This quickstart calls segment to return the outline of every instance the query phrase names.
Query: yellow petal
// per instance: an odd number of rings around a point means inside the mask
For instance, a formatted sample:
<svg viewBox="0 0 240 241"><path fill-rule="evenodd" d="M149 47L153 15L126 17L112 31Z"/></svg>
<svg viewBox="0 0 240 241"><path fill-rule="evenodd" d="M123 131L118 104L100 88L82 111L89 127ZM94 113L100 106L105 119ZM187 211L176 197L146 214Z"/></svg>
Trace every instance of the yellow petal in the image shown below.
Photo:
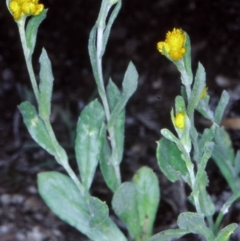
<svg viewBox="0 0 240 241"><path fill-rule="evenodd" d="M28 1L24 1L26 2L22 3L21 8L22 12L26 15L32 15L36 10L36 5L33 3Z"/></svg>
<svg viewBox="0 0 240 241"><path fill-rule="evenodd" d="M11 1L9 4L9 8L12 13L13 16L15 20L19 19L21 16L21 9L19 4L18 1Z"/></svg>
<svg viewBox="0 0 240 241"><path fill-rule="evenodd" d="M182 129L184 128L185 124L185 114L183 112L179 112L179 114L178 112L174 119L174 123L177 128Z"/></svg>
<svg viewBox="0 0 240 241"><path fill-rule="evenodd" d="M38 15L43 11L44 7L44 5L43 4L40 4L36 5L36 10L34 14L32 15Z"/></svg>

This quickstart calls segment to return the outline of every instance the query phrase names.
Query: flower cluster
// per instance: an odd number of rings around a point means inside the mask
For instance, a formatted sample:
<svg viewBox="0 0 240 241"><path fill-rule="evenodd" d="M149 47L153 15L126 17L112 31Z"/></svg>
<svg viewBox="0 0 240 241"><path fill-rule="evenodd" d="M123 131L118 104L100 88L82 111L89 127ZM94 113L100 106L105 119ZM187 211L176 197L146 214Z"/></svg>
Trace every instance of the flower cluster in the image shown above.
<svg viewBox="0 0 240 241"><path fill-rule="evenodd" d="M180 29L176 29L174 28L172 32L169 31L166 36L166 38L164 42L162 41L157 43L157 48L160 53L164 54L164 52L165 51L169 56L171 59L175 61L179 60L183 57L186 52L185 43L186 39L186 35L185 32ZM164 49L164 51L163 52L163 47Z"/></svg>
<svg viewBox="0 0 240 241"><path fill-rule="evenodd" d="M180 113L177 113L174 119L174 123L177 128L182 129L184 128L185 124L185 114L182 112L178 112Z"/></svg>
<svg viewBox="0 0 240 241"><path fill-rule="evenodd" d="M23 15L29 16L31 15L35 15L35 16L40 14L44 8L44 5L38 3L38 0L11 0L9 4L9 8L15 20L19 20Z"/></svg>

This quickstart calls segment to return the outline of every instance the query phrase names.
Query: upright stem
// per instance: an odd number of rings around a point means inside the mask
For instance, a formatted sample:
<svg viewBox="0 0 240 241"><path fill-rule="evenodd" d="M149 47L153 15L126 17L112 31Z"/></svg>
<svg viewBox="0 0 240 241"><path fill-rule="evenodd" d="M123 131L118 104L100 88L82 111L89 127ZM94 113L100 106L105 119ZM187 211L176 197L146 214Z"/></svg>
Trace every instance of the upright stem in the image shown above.
<svg viewBox="0 0 240 241"><path fill-rule="evenodd" d="M99 26L98 25L97 32L97 67L100 83L99 95L100 95L103 105L103 106L105 110L107 122L109 122L110 118L110 111L107 98L105 89L104 84L102 69L102 50L103 42L102 44L103 36L103 31L104 31L103 27Z"/></svg>
<svg viewBox="0 0 240 241"><path fill-rule="evenodd" d="M111 5L105 5L105 9L101 9L103 10L99 13L102 14L97 22L98 26L97 27L97 68L99 80L99 89L98 89L100 97L102 101L105 112L107 123L108 125L110 120L111 115L108 101L105 89L103 76L102 67L103 46L104 31L105 27L105 23L108 13L110 9ZM119 185L121 182L121 177L120 172L119 165L116 160L115 155L117 147L116 146L114 129L112 128L108 128L109 136L112 152L111 159L111 163L113 164L115 171L116 176L118 181L119 181Z"/></svg>
<svg viewBox="0 0 240 241"><path fill-rule="evenodd" d="M41 117L47 130L49 138L54 147L55 151L55 157L58 163L63 166L68 174L76 185L83 196L85 196L85 190L75 173L73 171L69 164L67 156L65 151L59 144L57 140L51 125L49 121L49 118L45 118ZM23 17L22 19L17 22L18 26L22 45L27 68L31 82L34 93L37 100L38 106L40 102L40 94L37 83L32 64L32 55L27 45L26 36L25 26L26 18Z"/></svg>
<svg viewBox="0 0 240 241"><path fill-rule="evenodd" d="M27 45L26 39L25 24L26 18L22 18L17 24L19 29L20 37L23 49L25 59L27 67L27 68L32 86L34 93L38 103L39 103L40 99L39 95L40 96L38 87L34 72L32 65L32 60L31 62L32 55L31 57L30 51Z"/></svg>

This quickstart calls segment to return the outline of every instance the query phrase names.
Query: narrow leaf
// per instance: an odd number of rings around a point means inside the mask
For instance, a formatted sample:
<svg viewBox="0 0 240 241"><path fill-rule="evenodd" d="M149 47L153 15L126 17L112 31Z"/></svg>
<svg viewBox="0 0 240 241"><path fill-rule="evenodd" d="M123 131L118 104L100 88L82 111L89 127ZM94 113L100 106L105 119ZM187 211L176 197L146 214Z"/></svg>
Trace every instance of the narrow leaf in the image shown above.
<svg viewBox="0 0 240 241"><path fill-rule="evenodd" d="M212 216L215 212L215 206L211 198L206 189L206 185L205 187L201 186L199 192L199 202L201 210L201 213L205 215L206 216Z"/></svg>
<svg viewBox="0 0 240 241"><path fill-rule="evenodd" d="M196 214L198 213L184 212L186 213L181 213L178 218L178 220L177 222L180 229L188 230L191 233L199 234L205 237L207 239L205 240L212 241L214 238L214 236L212 232L206 225L204 220L204 216L202 215Z"/></svg>
<svg viewBox="0 0 240 241"><path fill-rule="evenodd" d="M215 121L219 126L221 122L221 120L222 120L225 109L229 101L229 97L230 99L228 92L224 90L222 93L220 100L215 111Z"/></svg>
<svg viewBox="0 0 240 241"><path fill-rule="evenodd" d="M100 82L98 73L97 64L97 58L96 41L96 35L97 27L95 24L90 33L88 45L88 50L92 67L94 77L97 85L100 86Z"/></svg>
<svg viewBox="0 0 240 241"><path fill-rule="evenodd" d="M28 102L27 101L22 103L21 103L18 108L23 116L24 123L33 139L44 149L51 154L55 156L56 152L49 136L46 128L43 121L42 120L37 114L35 107Z"/></svg>
<svg viewBox="0 0 240 241"><path fill-rule="evenodd" d="M239 189L238 175L237 169L235 169L234 164L234 152L230 138L227 132L222 127L216 129L215 138L215 146L213 151L212 156L215 162L221 171L221 172L228 183L233 192Z"/></svg>
<svg viewBox="0 0 240 241"><path fill-rule="evenodd" d="M104 53L106 48L107 43L109 38L109 33L110 35L111 28L120 10L122 3L123 2L119 1L118 2L115 6L110 16L106 27L104 31L103 41L102 52L102 57Z"/></svg>
<svg viewBox="0 0 240 241"><path fill-rule="evenodd" d="M135 185L137 192L137 205L140 223L141 228L142 232L141 236L142 240L146 240L146 239L151 237L153 226L157 211L160 199L160 193L158 179L156 175L153 171L153 170L147 167L141 167L136 173L133 178L133 182Z"/></svg>
<svg viewBox="0 0 240 241"><path fill-rule="evenodd" d="M204 148L206 144L207 143L212 141L215 135L216 126L214 124L212 127L208 129L209 128L204 129L204 131L199 142L199 149L200 151L199 156L202 156L204 151ZM201 160L197 160L198 162Z"/></svg>
<svg viewBox="0 0 240 241"><path fill-rule="evenodd" d="M206 84L206 75L205 70L201 63L198 63L198 66L195 78L194 84L192 90L190 99L188 107L188 112L189 116L192 116L194 111L194 110L198 104L201 98L201 94L204 89L204 88Z"/></svg>
<svg viewBox="0 0 240 241"><path fill-rule="evenodd" d="M213 142L209 142L205 144L204 148L204 152L200 161L199 164L198 170L196 176L195 184L193 188L193 192L197 192L200 186L206 186L205 183L201 184L202 180L208 178L206 177L206 173L205 171L207 163L212 154L213 148L214 148L214 144Z"/></svg>
<svg viewBox="0 0 240 241"><path fill-rule="evenodd" d="M100 129L104 120L104 111L102 106L97 99L88 104L84 109L81 114L77 124L77 132L75 148L76 155L79 171L81 175L82 182L86 189L89 189L91 185L95 172L98 162L100 150Z"/></svg>
<svg viewBox="0 0 240 241"><path fill-rule="evenodd" d="M35 107L28 102L23 102L19 107L20 112L22 113L24 122L30 134L35 141L44 149L48 152L55 157L56 161L61 165L68 165L68 158L66 152L59 144L55 138L51 138L46 127L46 122L43 121L37 114Z"/></svg>
<svg viewBox="0 0 240 241"><path fill-rule="evenodd" d="M189 83L187 84L191 85L193 80L193 77L191 63L191 46L190 39L187 33L186 34L186 44L185 42L186 54L184 55L183 62L184 60L184 65L186 69L189 80Z"/></svg>
<svg viewBox="0 0 240 241"><path fill-rule="evenodd" d="M118 118L116 119L115 123L112 127L108 127L111 128L114 134L112 138L114 138L115 147L112 150L111 158L113 163L118 164L120 164L122 160L124 145L125 116L125 109L123 109L119 114ZM112 112L117 103L121 95L120 91L119 90L115 84L110 80L107 87L107 94L109 102L110 109Z"/></svg>
<svg viewBox="0 0 240 241"><path fill-rule="evenodd" d="M109 128L112 128L118 118L119 115L125 107L126 104L129 99L135 91L137 87L138 81L137 83L138 75L138 74L135 67L132 62L130 62L126 71L122 85L122 92L120 97L112 112L111 117L109 123Z"/></svg>
<svg viewBox="0 0 240 241"><path fill-rule="evenodd" d="M235 156L234 163L235 170L237 175L239 175L240 171L240 150L238 150Z"/></svg>
<svg viewBox="0 0 240 241"><path fill-rule="evenodd" d="M228 241L230 236L238 226L239 225L235 223L231 223L233 224L230 224L223 228L218 234L218 236L212 241Z"/></svg>
<svg viewBox="0 0 240 241"><path fill-rule="evenodd" d="M27 45L30 50L30 56L31 56L33 52L35 47L37 34L38 28L39 26L46 17L47 11L49 10L45 9L38 15L36 16L31 16L31 19L28 21L26 29L26 37Z"/></svg>
<svg viewBox="0 0 240 241"><path fill-rule="evenodd" d="M103 175L105 181L107 185L111 190L113 192L115 192L119 186L120 185L120 181L118 177L120 176L120 170L119 166L114 165L110 160L111 156L111 150L108 141L106 137L106 126L107 125L103 124L100 135L100 146L101 144L100 151L101 149L99 160L100 158L100 165L101 171Z"/></svg>
<svg viewBox="0 0 240 241"><path fill-rule="evenodd" d="M209 108L209 103L208 105L210 97L208 96L207 96L203 99L201 99L197 107L196 108L198 112L202 114L205 118L211 120L213 123L214 121L214 115L213 111Z"/></svg>
<svg viewBox="0 0 240 241"><path fill-rule="evenodd" d="M42 52L39 60L40 64L40 82L39 86L40 92L40 103L38 103L39 105L39 115L43 118L49 118L51 110L51 101L53 85L54 77L53 78L51 63L48 57L46 50L43 47Z"/></svg>
<svg viewBox="0 0 240 241"><path fill-rule="evenodd" d="M168 229L170 230L163 231L159 233L158 233L151 237L148 241L172 241L174 238L174 240L180 238L185 235L189 233L189 231L188 230L178 229Z"/></svg>

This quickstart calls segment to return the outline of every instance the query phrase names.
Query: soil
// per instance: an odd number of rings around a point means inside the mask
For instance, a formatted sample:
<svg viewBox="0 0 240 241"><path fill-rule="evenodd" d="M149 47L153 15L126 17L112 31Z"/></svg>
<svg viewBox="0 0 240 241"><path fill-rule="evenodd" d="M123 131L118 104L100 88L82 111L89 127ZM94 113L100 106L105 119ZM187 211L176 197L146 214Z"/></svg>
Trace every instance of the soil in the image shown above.
<svg viewBox="0 0 240 241"><path fill-rule="evenodd" d="M232 121L227 128L232 140L235 151L240 149L240 43L240 2L236 0L194 0L190 1L164 0L123 0L122 9L113 26L103 64L106 78L110 76L119 87L130 59L134 63L139 73L139 84L136 92L127 104L125 142L125 155L121 166L123 182L130 180L138 168L144 165L150 166L158 174L161 188L161 201L155 224L154 233L170 228L176 227L176 219L182 209L194 210L190 204L179 201L179 196L184 190L179 183L170 183L159 170L156 160L156 141L160 139L160 128L172 128L169 114L174 102L174 98L180 91L180 77L175 67L163 56L156 51L156 43L165 39L166 32L175 28L181 28L187 32L190 37L192 45L192 62L194 73L199 60L206 69L208 92L211 97L211 107L214 109L224 88L230 93L231 99L224 118ZM51 170L63 171L47 153L34 143L24 125L17 107L24 100L33 100L16 24L6 8L5 1L0 1L0 20L1 24L0 41L0 175L0 241L63 241L88 240L87 238L55 216L44 203L38 193L36 179L38 173ZM96 88L91 69L87 48L89 32L96 21L101 0L76 0L72 1L54 0L40 0L49 10L46 18L39 28L37 44L33 60L36 73L39 69L38 59L42 46L46 49L52 62L55 77L51 119L58 139L68 152L71 163L75 167L74 152L74 134L75 124L82 109L96 94ZM211 159L207 169L210 181L208 190L213 200L218 206L231 195L229 187L214 163ZM93 195L109 202L112 197L104 182L99 171L97 171L92 190ZM239 223L240 219L239 202L230 209L224 220L224 225L234 222ZM200 116L196 121L200 131L207 125ZM185 241L202 239L195 236L187 236L178 240ZM240 231L236 230L230 241L240 240ZM185 186L186 192L190 191Z"/></svg>

